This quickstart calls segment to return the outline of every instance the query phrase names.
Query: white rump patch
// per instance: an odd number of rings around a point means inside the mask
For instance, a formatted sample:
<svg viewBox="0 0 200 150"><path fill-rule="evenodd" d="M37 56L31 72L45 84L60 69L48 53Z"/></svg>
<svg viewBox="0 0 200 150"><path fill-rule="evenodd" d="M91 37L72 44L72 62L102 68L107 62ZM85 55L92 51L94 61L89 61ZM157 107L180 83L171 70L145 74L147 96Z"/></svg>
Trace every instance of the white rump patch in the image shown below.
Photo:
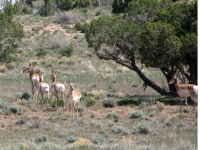
<svg viewBox="0 0 200 150"><path fill-rule="evenodd" d="M198 96L198 86L194 86L193 89L193 90Z"/></svg>

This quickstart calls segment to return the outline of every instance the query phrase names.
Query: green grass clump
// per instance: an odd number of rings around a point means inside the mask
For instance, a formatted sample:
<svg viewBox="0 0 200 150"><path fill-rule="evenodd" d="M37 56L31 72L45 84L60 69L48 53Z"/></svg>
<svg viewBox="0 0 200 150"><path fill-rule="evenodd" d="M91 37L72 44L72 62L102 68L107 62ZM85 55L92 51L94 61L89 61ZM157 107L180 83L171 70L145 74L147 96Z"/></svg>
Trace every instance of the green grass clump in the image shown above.
<svg viewBox="0 0 200 150"><path fill-rule="evenodd" d="M73 53L74 49L74 46L71 44L67 45L66 47L62 48L60 52L62 56L70 57Z"/></svg>
<svg viewBox="0 0 200 150"><path fill-rule="evenodd" d="M96 102L95 100L89 98L87 99L86 100L86 105L87 107L94 106Z"/></svg>
<svg viewBox="0 0 200 150"><path fill-rule="evenodd" d="M116 122L118 122L119 118L118 114L115 112L111 112L107 114L107 118L114 120Z"/></svg>

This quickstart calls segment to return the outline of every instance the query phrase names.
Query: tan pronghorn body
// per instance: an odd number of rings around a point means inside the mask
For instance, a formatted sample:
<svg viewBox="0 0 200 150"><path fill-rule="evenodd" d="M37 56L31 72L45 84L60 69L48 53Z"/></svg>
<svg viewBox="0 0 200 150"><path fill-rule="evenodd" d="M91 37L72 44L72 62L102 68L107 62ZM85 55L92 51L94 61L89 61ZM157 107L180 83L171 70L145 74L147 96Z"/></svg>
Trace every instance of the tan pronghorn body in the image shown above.
<svg viewBox="0 0 200 150"><path fill-rule="evenodd" d="M192 98L191 99L194 103L194 109L195 111L195 107L197 103L197 100L196 100L198 92L198 86L194 84L179 84L179 81L176 75L174 75L170 82L170 84L173 83L175 83L176 90L180 98L180 112L181 110L182 98L185 98L185 103L187 107L188 110L187 97L188 97Z"/></svg>
<svg viewBox="0 0 200 150"><path fill-rule="evenodd" d="M46 93L47 97L47 106L48 104L49 90L49 85L47 83L43 82L43 75L39 75L39 79L40 83L39 82L38 91L37 102L38 104L39 95L43 96L42 97L42 107L43 109L44 96Z"/></svg>
<svg viewBox="0 0 200 150"><path fill-rule="evenodd" d="M34 98L35 90L35 88L38 88L39 82L39 74L35 74L33 69L33 65L30 63L29 62L29 67L27 67L24 71L23 69L23 73L29 73L31 83L32 93L32 100ZM37 104L37 101L36 102Z"/></svg>
<svg viewBox="0 0 200 150"><path fill-rule="evenodd" d="M79 91L74 89L75 87L75 83L68 83L70 84L70 88L69 93L67 97L67 102L69 106L70 119L71 118L72 114L74 119L74 114L76 110L77 116L78 119L78 106L80 102L81 94Z"/></svg>
<svg viewBox="0 0 200 150"><path fill-rule="evenodd" d="M52 78L52 84L50 88L51 95L50 102L50 106L51 104L52 96L55 96L57 100L56 104L56 108L57 110L59 99L59 94L61 95L64 102L64 108L63 108L65 112L65 105L64 94L65 88L64 84L60 83L56 81L56 71L55 73L52 69L52 76L51 74Z"/></svg>

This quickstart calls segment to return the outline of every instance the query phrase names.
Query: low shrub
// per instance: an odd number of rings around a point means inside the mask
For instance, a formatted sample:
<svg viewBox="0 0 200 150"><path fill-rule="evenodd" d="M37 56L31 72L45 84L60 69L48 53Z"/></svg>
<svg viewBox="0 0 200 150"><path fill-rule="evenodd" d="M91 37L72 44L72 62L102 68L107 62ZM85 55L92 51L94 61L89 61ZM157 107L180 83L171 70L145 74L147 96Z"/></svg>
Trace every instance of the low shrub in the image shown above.
<svg viewBox="0 0 200 150"><path fill-rule="evenodd" d="M107 114L107 118L109 118L115 121L116 122L118 122L119 118L118 114L115 112L111 112Z"/></svg>
<svg viewBox="0 0 200 150"><path fill-rule="evenodd" d="M86 100L86 105L87 107L94 106L96 102L96 101L89 98L87 99Z"/></svg>
<svg viewBox="0 0 200 150"><path fill-rule="evenodd" d="M41 135L37 135L35 141L36 142L41 143L42 142L46 142L48 138L47 135L39 134Z"/></svg>
<svg viewBox="0 0 200 150"><path fill-rule="evenodd" d="M117 133L122 133L122 135L128 135L129 134L129 130L124 128L121 126L115 126L112 128L112 132Z"/></svg>
<svg viewBox="0 0 200 150"><path fill-rule="evenodd" d="M115 107L115 103L114 100L110 99L104 99L103 104L103 106L107 108L110 107Z"/></svg>
<svg viewBox="0 0 200 150"><path fill-rule="evenodd" d="M10 110L12 113L16 113L20 115L22 114L23 110L20 106L19 108L18 105L13 104L9 106Z"/></svg>
<svg viewBox="0 0 200 150"><path fill-rule="evenodd" d="M105 141L104 140L103 136L99 135L95 135L92 139L92 143L95 144L101 144Z"/></svg>
<svg viewBox="0 0 200 150"><path fill-rule="evenodd" d="M150 125L148 123L144 123L144 122L140 124L134 129L133 133L147 134L149 133L151 129L150 130Z"/></svg>
<svg viewBox="0 0 200 150"><path fill-rule="evenodd" d="M135 111L131 113L130 118L131 119L138 118L145 119L149 119L147 117L143 112L139 111Z"/></svg>
<svg viewBox="0 0 200 150"><path fill-rule="evenodd" d="M70 57L73 53L74 49L73 45L71 44L67 45L64 49L63 47L60 52L62 56Z"/></svg>
<svg viewBox="0 0 200 150"><path fill-rule="evenodd" d="M67 142L70 143L74 143L78 138L72 135L71 134L68 138L67 136Z"/></svg>

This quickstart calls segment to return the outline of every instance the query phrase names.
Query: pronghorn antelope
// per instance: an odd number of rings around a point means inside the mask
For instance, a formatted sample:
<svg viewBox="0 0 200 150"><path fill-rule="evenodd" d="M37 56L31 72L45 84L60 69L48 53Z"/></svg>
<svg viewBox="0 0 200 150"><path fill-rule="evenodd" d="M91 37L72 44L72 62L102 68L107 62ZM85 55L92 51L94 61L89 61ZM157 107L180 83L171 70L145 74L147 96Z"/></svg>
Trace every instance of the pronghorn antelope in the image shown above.
<svg viewBox="0 0 200 150"><path fill-rule="evenodd" d="M49 85L47 83L43 82L43 75L39 75L39 79L40 83L39 82L38 91L37 102L38 104L39 95L43 96L42 97L42 107L43 109L44 95L45 93L47 96L47 106L48 104L49 90Z"/></svg>
<svg viewBox="0 0 200 150"><path fill-rule="evenodd" d="M74 117L75 110L77 113L77 119L78 117L78 106L80 102L81 94L79 91L74 89L75 87L75 83L71 83L71 82L69 83L70 87L69 93L67 97L67 102L69 106L70 119L73 114L73 119Z"/></svg>
<svg viewBox="0 0 200 150"><path fill-rule="evenodd" d="M175 83L176 90L180 98L180 110L181 112L182 98L185 98L185 103L187 107L188 110L187 97L190 97L194 103L194 109L195 111L195 107L197 103L197 100L196 100L198 92L198 86L194 84L179 84L179 80L176 75L173 75L173 76L170 82L168 83L170 84Z"/></svg>
<svg viewBox="0 0 200 150"><path fill-rule="evenodd" d="M55 96L57 99L56 105L56 109L58 108L59 96L60 93L64 102L63 108L65 112L65 105L64 94L65 88L64 84L60 83L56 81L56 71L55 73L52 69L52 76L51 74L52 80L52 84L50 88L51 95L50 102L50 106L51 104L52 96Z"/></svg>
<svg viewBox="0 0 200 150"><path fill-rule="evenodd" d="M29 63L29 67L27 67L24 71L23 69L23 73L29 73L31 83L32 93L32 100L34 97L34 92L35 90L33 89L38 88L39 82L39 74L35 74L33 68L33 64ZM37 101L36 102L37 104Z"/></svg>

